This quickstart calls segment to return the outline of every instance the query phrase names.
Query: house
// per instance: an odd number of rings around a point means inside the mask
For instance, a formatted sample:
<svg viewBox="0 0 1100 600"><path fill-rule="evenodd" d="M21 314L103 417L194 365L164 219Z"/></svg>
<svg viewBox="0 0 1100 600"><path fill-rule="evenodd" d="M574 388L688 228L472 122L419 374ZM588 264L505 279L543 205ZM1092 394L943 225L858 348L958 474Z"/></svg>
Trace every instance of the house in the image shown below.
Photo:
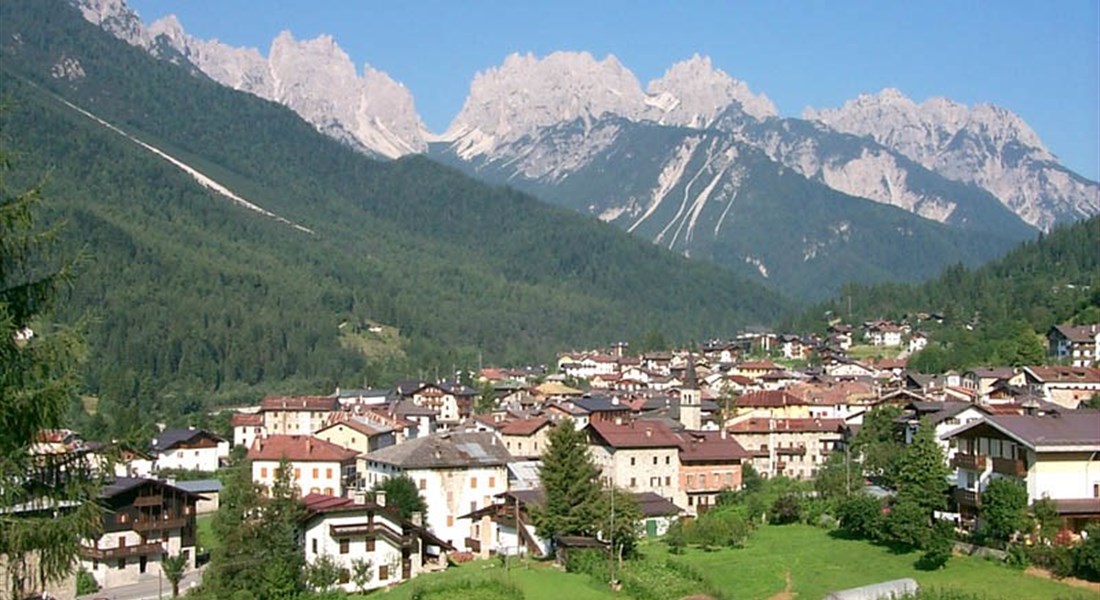
<svg viewBox="0 0 1100 600"><path fill-rule="evenodd" d="M313 436L359 453L365 453L396 444L395 432L393 428L364 417L341 413L341 418L330 424L319 429Z"/></svg>
<svg viewBox="0 0 1100 600"><path fill-rule="evenodd" d="M411 440L360 456L360 471L365 474L364 485L370 487L391 477L404 475L412 479L427 503L426 526L438 537L457 549L486 555L495 549L496 534L493 524L487 519L469 523L458 523L458 516L492 504L492 498L508 488L507 465L513 458L497 435L489 432L446 432Z"/></svg>
<svg viewBox="0 0 1100 600"><path fill-rule="evenodd" d="M958 448L951 465L956 471L957 488L954 493L954 499L964 520L974 525L979 525L982 494L993 479L1001 477L1017 479L1025 485L1030 504L1042 498L1051 498L1072 529L1079 531L1086 523L1100 521L1100 460L1096 459L1100 451L1100 411L1076 411L1064 414L1038 415L989 415L951 431L946 437L955 441Z"/></svg>
<svg viewBox="0 0 1100 600"><path fill-rule="evenodd" d="M547 417L535 417L533 418L512 420L506 423L500 428L499 433L506 448L512 456L518 459L538 459L546 448L548 443L548 436L552 423Z"/></svg>
<svg viewBox="0 0 1100 600"><path fill-rule="evenodd" d="M799 418L763 418L753 417L737 421L727 426L727 431L752 457L752 463L758 472L767 477L785 476L797 479L811 479L827 459L829 454L837 449L842 440L842 434L845 424L844 419Z"/></svg>
<svg viewBox="0 0 1100 600"><path fill-rule="evenodd" d="M182 489L154 479L119 477L101 489L100 501L104 508L101 526L102 533L97 539L83 539L79 552L81 568L89 572L101 587L114 587L148 581L157 581L161 574L160 563L164 556L185 556L187 572L195 568L196 524L196 505L201 497Z"/></svg>
<svg viewBox="0 0 1100 600"><path fill-rule="evenodd" d="M447 564L446 552L454 549L418 523L422 515L414 514L411 520L402 519L395 509L387 506L384 492L375 494L375 500L368 500L364 492L347 499L310 493L302 499L305 510L299 533L306 563L311 565L324 555L334 561L339 570L337 587L349 593L360 590L351 580L356 564L368 563L371 576L364 589L369 590L388 587L415 577L423 572L445 569Z"/></svg>
<svg viewBox="0 0 1100 600"><path fill-rule="evenodd" d="M168 482L178 488L196 495L198 498L195 511L199 515L207 514L217 512L220 504L220 495L223 487L221 481L217 479L204 479L202 480L195 480Z"/></svg>
<svg viewBox="0 0 1100 600"><path fill-rule="evenodd" d="M947 434L963 425L976 421L990 414L989 409L979 404L953 401L945 402L915 401L906 406L905 444L911 444L917 428L922 419L934 427L935 436L949 464L958 450L954 441L948 438Z"/></svg>
<svg viewBox="0 0 1100 600"><path fill-rule="evenodd" d="M1100 366L1100 324L1082 325L1066 325L1053 326L1047 334L1050 356L1063 361L1068 361L1069 365L1076 367L1085 367Z"/></svg>
<svg viewBox="0 0 1100 600"><path fill-rule="evenodd" d="M528 556L543 558L550 556L552 551L551 540L539 536L531 514L545 503L545 496L541 488L510 490L496 494L493 503L459 517L476 523L486 518L493 522L496 535L493 545L499 554L509 556Z"/></svg>
<svg viewBox="0 0 1100 600"><path fill-rule="evenodd" d="M927 346L929 340L928 335L920 331L916 331L909 336L908 345L908 352L911 354L921 351Z"/></svg>
<svg viewBox="0 0 1100 600"><path fill-rule="evenodd" d="M161 470L168 469L213 472L219 468L221 461L229 457L229 442L223 438L207 431L192 427L185 429L164 429L152 441L151 448L156 457L156 469Z"/></svg>
<svg viewBox="0 0 1100 600"><path fill-rule="evenodd" d="M251 463L253 481L269 489L278 477L281 462L286 459L292 472L292 480L299 488L302 496L314 493L342 496L348 484L355 481L357 452L308 435L273 435L257 439L246 455Z"/></svg>
<svg viewBox="0 0 1100 600"><path fill-rule="evenodd" d="M601 478L607 484L622 488L632 493L654 492L680 506L686 505L686 497L680 486L680 438L664 421L639 421L623 424L603 421L588 424L589 442L588 446L594 463L601 471Z"/></svg>
<svg viewBox="0 0 1100 600"><path fill-rule="evenodd" d="M684 512L682 508L676 505L664 497L652 492L643 492L632 495L641 516L641 527L647 537L651 538L664 535L672 523L676 521Z"/></svg>
<svg viewBox="0 0 1100 600"><path fill-rule="evenodd" d="M761 417L784 418L802 418L809 417L811 412L810 405L801 398L785 390L769 390L744 393L734 400L735 411L737 416L752 415Z"/></svg>
<svg viewBox="0 0 1100 600"><path fill-rule="evenodd" d="M977 392L980 397L988 397L994 386L999 381L1003 381L1011 385L1024 385L1025 377L1023 373L1010 367L991 367L989 368L976 368L965 372L962 377L962 385Z"/></svg>
<svg viewBox="0 0 1100 600"><path fill-rule="evenodd" d="M868 324L865 328L865 338L872 346L891 347L896 347L901 345L903 329L896 324L888 321L878 321Z"/></svg>
<svg viewBox="0 0 1100 600"><path fill-rule="evenodd" d="M791 360L800 360L808 358L812 351L814 346L796 335L785 334L779 337L780 348L784 358Z"/></svg>
<svg viewBox="0 0 1100 600"><path fill-rule="evenodd" d="M250 448L256 438L264 436L263 422L264 418L262 414L257 413L234 413L231 417L231 425L233 429L233 447L239 447Z"/></svg>
<svg viewBox="0 0 1100 600"><path fill-rule="evenodd" d="M717 503L718 494L725 490L739 490L742 482L742 462L750 460L751 456L740 444L724 430L711 432L693 431L686 431L678 433L681 441L679 453L680 470L679 474L680 486L684 493L688 512L694 514L705 511Z"/></svg>
<svg viewBox="0 0 1100 600"><path fill-rule="evenodd" d="M739 363L732 369L731 374L745 377L753 380L757 380L764 375L771 372L784 370L782 367L769 360L763 360L761 361L747 361Z"/></svg>
<svg viewBox="0 0 1100 600"><path fill-rule="evenodd" d="M610 396L591 396L575 399L572 404L588 412L589 423L600 422L621 422L629 418L631 411L630 407L624 403L619 395Z"/></svg>
<svg viewBox="0 0 1100 600"><path fill-rule="evenodd" d="M302 396L296 397L272 396L264 398L261 402L259 413L263 419L263 430L265 435L290 435L307 436L324 426L332 413L340 410L339 399L334 396Z"/></svg>
<svg viewBox="0 0 1100 600"><path fill-rule="evenodd" d="M834 378L847 380L870 379L878 376L877 370L873 368L854 360L846 359L837 359L830 365L825 368L825 373Z"/></svg>
<svg viewBox="0 0 1100 600"><path fill-rule="evenodd" d="M1100 393L1100 368L1088 367L1046 366L1024 367L1024 373L1027 385L1043 395L1046 400L1067 408L1076 408L1095 394Z"/></svg>

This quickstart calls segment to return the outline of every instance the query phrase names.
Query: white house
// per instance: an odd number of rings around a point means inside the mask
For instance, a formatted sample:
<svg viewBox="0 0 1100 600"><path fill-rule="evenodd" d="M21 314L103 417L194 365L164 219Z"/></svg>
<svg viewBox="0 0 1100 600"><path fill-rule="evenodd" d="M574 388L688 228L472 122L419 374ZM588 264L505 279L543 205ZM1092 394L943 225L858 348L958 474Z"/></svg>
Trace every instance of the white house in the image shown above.
<svg viewBox="0 0 1100 600"><path fill-rule="evenodd" d="M323 556L333 559L339 569L338 585L343 591L352 592L360 590L352 578L357 566L365 566L370 574L369 581L363 589L369 590L387 587L415 577L426 570L437 570L447 567L446 551L452 549L416 522L421 517L414 515L412 520L402 519L395 509L386 506L384 493L378 493L373 501L367 499L365 493L357 493L351 499L313 494L303 497L306 513L299 535L306 563L310 565Z"/></svg>
<svg viewBox="0 0 1100 600"><path fill-rule="evenodd" d="M508 489L507 463L513 459L496 433L488 432L451 432L422 437L360 456L360 472L365 474L365 486L370 487L391 477L405 475L413 480L427 504L426 525L436 536L458 549L486 555L495 550L496 528L488 517L475 521L460 520L458 516L492 505L494 496Z"/></svg>
<svg viewBox="0 0 1100 600"><path fill-rule="evenodd" d="M233 447L239 447L250 448L257 437L263 437L264 433L263 419L263 415L259 413L234 413L231 417L231 424L233 428Z"/></svg>
<svg viewBox="0 0 1100 600"><path fill-rule="evenodd" d="M152 441L151 447L155 456L157 470L169 469L212 472L218 469L222 460L228 458L230 445L227 440L207 431L191 427L186 429L167 429L158 433Z"/></svg>
<svg viewBox="0 0 1100 600"><path fill-rule="evenodd" d="M355 481L355 464L357 452L311 436L287 435L273 435L266 438L258 438L248 453L254 482L270 488L278 476L281 461L287 460L294 480L304 497L310 493L342 496L348 483Z"/></svg>

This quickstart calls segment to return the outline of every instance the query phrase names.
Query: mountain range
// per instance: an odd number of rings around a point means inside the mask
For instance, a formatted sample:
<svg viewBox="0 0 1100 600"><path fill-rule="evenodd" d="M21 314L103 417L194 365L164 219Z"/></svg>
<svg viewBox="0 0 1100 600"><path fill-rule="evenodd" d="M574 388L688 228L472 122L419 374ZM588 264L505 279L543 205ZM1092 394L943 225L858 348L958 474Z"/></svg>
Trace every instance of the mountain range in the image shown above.
<svg viewBox="0 0 1100 600"><path fill-rule="evenodd" d="M173 15L146 26L121 0L73 0L87 19L128 43L235 89L286 105L319 130L370 156L387 159L422 153L490 182L507 184L616 225L686 256L713 261L799 297L819 298L836 291L845 280L924 279L953 262L977 265L1054 226L1100 213L1100 186L1062 167L1029 126L1009 110L989 105L965 106L939 97L917 105L895 89L862 96L837 109L807 109L801 118L782 118L769 98L714 67L707 57L697 56L676 64L644 87L613 55L600 60L584 52L556 52L544 57L514 54L474 77L464 106L444 133L431 134L418 115L410 91L368 64L360 71L329 35L302 41L283 31L267 52L191 37ZM895 207L919 218L910 219L870 204Z"/></svg>

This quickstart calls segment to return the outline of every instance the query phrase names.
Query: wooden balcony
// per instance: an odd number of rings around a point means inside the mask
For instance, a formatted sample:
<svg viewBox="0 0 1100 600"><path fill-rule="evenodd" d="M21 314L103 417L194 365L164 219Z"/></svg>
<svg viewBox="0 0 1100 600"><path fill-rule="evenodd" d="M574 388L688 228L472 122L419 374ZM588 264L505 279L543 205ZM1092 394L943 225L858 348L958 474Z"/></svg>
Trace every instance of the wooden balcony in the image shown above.
<svg viewBox="0 0 1100 600"><path fill-rule="evenodd" d="M797 456L802 456L806 454L806 447L780 447L776 449L776 455Z"/></svg>
<svg viewBox="0 0 1100 600"><path fill-rule="evenodd" d="M980 494L973 491L961 489L956 489L954 493L954 499L959 506L964 506L976 508L981 507Z"/></svg>
<svg viewBox="0 0 1100 600"><path fill-rule="evenodd" d="M141 556L158 555L164 553L164 547L159 543L148 543L139 545L109 548L98 548L82 546L80 549L80 555L86 559L109 560L134 556Z"/></svg>
<svg viewBox="0 0 1100 600"><path fill-rule="evenodd" d="M473 538L467 537L465 540L465 544L472 552L479 553L481 552L481 544L479 540Z"/></svg>
<svg viewBox="0 0 1100 600"><path fill-rule="evenodd" d="M164 519L139 519L134 521L132 525L134 531L143 532L158 531L172 529L180 529L186 526L188 521L187 517L176 517Z"/></svg>
<svg viewBox="0 0 1100 600"><path fill-rule="evenodd" d="M165 499L159 495L154 496L139 496L134 499L133 505L136 507L161 506Z"/></svg>
<svg viewBox="0 0 1100 600"><path fill-rule="evenodd" d="M994 457L992 460L992 465L993 471L1000 474L1022 478L1026 478L1028 470L1023 460L1010 459Z"/></svg>
<svg viewBox="0 0 1100 600"><path fill-rule="evenodd" d="M954 456L951 462L952 467L972 471L980 472L985 470L987 463L987 458L983 455L975 455L959 453Z"/></svg>

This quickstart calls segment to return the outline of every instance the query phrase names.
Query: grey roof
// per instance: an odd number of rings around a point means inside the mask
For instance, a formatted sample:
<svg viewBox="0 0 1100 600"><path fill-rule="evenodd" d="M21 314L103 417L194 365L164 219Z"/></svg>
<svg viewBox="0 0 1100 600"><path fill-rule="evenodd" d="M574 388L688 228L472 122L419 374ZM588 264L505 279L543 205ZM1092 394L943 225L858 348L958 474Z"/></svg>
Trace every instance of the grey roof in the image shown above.
<svg viewBox="0 0 1100 600"><path fill-rule="evenodd" d="M217 435L202 429L192 428L180 428L178 429L166 429L156 435L151 446L157 452L168 450L181 443L187 442L196 437L203 435L209 436L220 441L226 441Z"/></svg>
<svg viewBox="0 0 1100 600"><path fill-rule="evenodd" d="M633 493L634 498L643 517L654 517L676 515L682 514L683 510L672 502L665 498L653 492Z"/></svg>
<svg viewBox="0 0 1100 600"><path fill-rule="evenodd" d="M178 481L173 485L178 488L193 493L197 494L219 492L222 490L222 484L220 480L214 479L202 479L204 480Z"/></svg>
<svg viewBox="0 0 1100 600"><path fill-rule="evenodd" d="M1053 450L1059 447L1067 450L1071 448L1092 451L1100 451L1100 411L1089 411L1079 410L1048 416L1016 415L991 415L962 427L952 432L949 437L953 437L972 428L986 424L1032 448Z"/></svg>
<svg viewBox="0 0 1100 600"><path fill-rule="evenodd" d="M151 484L156 487L171 488L179 489L192 495L197 495L197 494L176 485L172 485L160 480L141 477L116 477L113 481L101 488L100 495L103 498L111 498L122 494L147 484Z"/></svg>
<svg viewBox="0 0 1100 600"><path fill-rule="evenodd" d="M619 402L608 396L592 396L576 399L572 402L576 405L590 412L627 411L631 409L623 403Z"/></svg>
<svg viewBox="0 0 1100 600"><path fill-rule="evenodd" d="M426 468L454 468L503 465L511 461L511 456L494 432L463 432L461 433L444 433L418 438L371 452L362 456L367 460L396 466L403 469Z"/></svg>

